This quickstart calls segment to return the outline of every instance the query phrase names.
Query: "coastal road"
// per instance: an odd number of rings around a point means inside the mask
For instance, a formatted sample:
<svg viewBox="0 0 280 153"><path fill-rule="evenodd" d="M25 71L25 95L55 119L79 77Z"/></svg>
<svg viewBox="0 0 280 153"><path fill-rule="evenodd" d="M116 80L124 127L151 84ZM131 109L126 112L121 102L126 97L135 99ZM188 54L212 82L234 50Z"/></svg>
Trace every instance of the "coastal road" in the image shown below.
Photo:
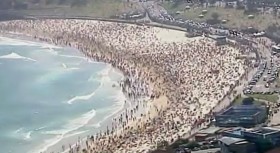
<svg viewBox="0 0 280 153"><path fill-rule="evenodd" d="M255 68L248 68L251 69L246 72L245 70L245 74L244 76L239 82L239 84L231 91L236 91L236 93L232 92L221 101L213 110L213 112L219 112L224 109L228 107L231 103L232 101L235 97L236 96L240 94L243 95L243 90L246 85L247 85L249 79L250 80L256 72L258 70Z"/></svg>
<svg viewBox="0 0 280 153"><path fill-rule="evenodd" d="M245 77L240 80L239 85L238 85L232 90L237 92L234 95L232 91L229 96L225 97L214 109L213 111L216 112L218 112L226 108L230 105L232 101L237 95L241 94L241 96L244 96L243 91L244 87L248 85L248 81L252 79L253 77L257 72L257 68L253 67L249 67L246 73L246 70L245 73ZM271 57L270 48L265 46L262 44L257 42L259 38L254 39L253 37L252 40L253 41L258 43L253 43L253 47L257 48L258 49L257 51L263 58L261 59L270 59ZM264 87L265 86L261 87L263 89Z"/></svg>
<svg viewBox="0 0 280 153"><path fill-rule="evenodd" d="M280 66L279 58L276 56L272 56L271 53L271 47L272 43L269 39L265 38L254 38L255 41L264 40L269 44L266 46L260 43L256 44L255 43L255 47L259 48L259 52L261 59L262 62L267 62L267 67L264 72L264 73L257 83L253 88L253 91L260 92L273 91L277 90L276 91L280 90L279 87L275 86L277 85L277 81L272 82L270 86L269 87L265 87L266 83L267 85L267 80L272 77L273 71L274 70L276 70L278 66Z"/></svg>
<svg viewBox="0 0 280 153"><path fill-rule="evenodd" d="M229 106L231 101L233 100L236 95L240 94L245 97L244 93L243 95L243 90L245 86L247 86L249 79L250 81L257 72L257 68L251 67L249 71L246 73L249 75L245 75L245 76L241 81L240 79L240 84L236 87L235 88L236 94L234 96L232 92L229 97L224 98L222 102L218 105L216 107L214 110L214 112L218 112L225 108ZM272 43L269 39L263 38L260 39L264 39L269 42L267 43L269 44L268 47L258 42L260 38L252 38L252 41L257 42L253 44L253 48L254 47L258 49L257 51L260 55L262 61L267 60L270 62L271 57L271 53L270 44ZM265 90L265 87L262 85L258 86L259 90Z"/></svg>

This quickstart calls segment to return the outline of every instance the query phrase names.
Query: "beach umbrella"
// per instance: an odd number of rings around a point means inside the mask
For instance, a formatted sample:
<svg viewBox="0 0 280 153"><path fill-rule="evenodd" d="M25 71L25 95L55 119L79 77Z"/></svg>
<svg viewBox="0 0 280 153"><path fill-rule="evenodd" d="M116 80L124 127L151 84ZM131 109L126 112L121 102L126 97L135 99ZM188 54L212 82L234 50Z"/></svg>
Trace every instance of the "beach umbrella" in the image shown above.
<svg viewBox="0 0 280 153"><path fill-rule="evenodd" d="M249 20L250 19L253 19L254 17L254 15L248 15Z"/></svg>
<svg viewBox="0 0 280 153"><path fill-rule="evenodd" d="M201 14L200 13L199 18L203 18L204 16L205 15Z"/></svg>
<svg viewBox="0 0 280 153"><path fill-rule="evenodd" d="M179 11L177 11L176 14L181 14L181 12Z"/></svg>
<svg viewBox="0 0 280 153"><path fill-rule="evenodd" d="M202 10L202 14L206 14L208 11L206 10Z"/></svg>

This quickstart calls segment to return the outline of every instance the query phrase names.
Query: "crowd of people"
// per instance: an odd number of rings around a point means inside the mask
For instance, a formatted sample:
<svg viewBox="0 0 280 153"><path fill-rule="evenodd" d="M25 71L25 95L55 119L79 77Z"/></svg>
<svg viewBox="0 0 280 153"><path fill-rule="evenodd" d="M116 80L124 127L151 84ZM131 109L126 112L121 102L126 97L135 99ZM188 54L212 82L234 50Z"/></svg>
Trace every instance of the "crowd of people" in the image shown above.
<svg viewBox="0 0 280 153"><path fill-rule="evenodd" d="M136 104L127 110L121 115L114 118L111 129L107 129L88 138L85 145L77 145L68 152L81 152L83 149L90 153L101 152L147 152L155 147L157 143L164 140L170 143L182 136L190 134L191 129L197 128L206 123L211 116L212 110L224 96L228 94L231 89L245 72L244 59L237 59L246 49L239 46L216 46L214 42L208 38L202 37L191 39L181 37L184 41L166 41L165 38L171 37L172 31L170 30L166 36L158 35L163 29L153 27L115 23L84 20L19 20L17 21L9 21L0 23L0 29L1 33L12 32L22 33L37 39L58 45L76 47L88 57L100 61L110 63L115 67L121 70L127 76L121 84L123 90ZM139 112L139 106L144 106L147 110ZM136 100L141 97L148 97L148 99L142 101Z"/></svg>

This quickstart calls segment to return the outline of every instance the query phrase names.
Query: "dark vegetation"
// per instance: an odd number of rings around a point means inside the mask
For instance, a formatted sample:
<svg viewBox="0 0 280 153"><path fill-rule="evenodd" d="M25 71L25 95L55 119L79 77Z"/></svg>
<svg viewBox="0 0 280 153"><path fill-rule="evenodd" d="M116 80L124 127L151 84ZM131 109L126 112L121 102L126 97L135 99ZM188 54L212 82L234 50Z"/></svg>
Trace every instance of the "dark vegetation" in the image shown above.
<svg viewBox="0 0 280 153"><path fill-rule="evenodd" d="M104 18L120 18L127 14L133 16L133 13L138 14L143 12L143 8L137 3L121 0L0 0L0 18L3 18L3 16L8 19L12 19L15 17L10 17L16 15L28 17L33 17L37 18L51 16L49 17L54 17L71 18L75 17Z"/></svg>
<svg viewBox="0 0 280 153"><path fill-rule="evenodd" d="M28 6L37 5L70 5L71 7L78 6L83 6L87 5L88 1L89 0L1 0L0 3L0 9L4 10L9 9L28 9Z"/></svg>
<svg viewBox="0 0 280 153"><path fill-rule="evenodd" d="M250 97L246 98L244 98L242 102L243 105L253 105L254 101L254 98Z"/></svg>

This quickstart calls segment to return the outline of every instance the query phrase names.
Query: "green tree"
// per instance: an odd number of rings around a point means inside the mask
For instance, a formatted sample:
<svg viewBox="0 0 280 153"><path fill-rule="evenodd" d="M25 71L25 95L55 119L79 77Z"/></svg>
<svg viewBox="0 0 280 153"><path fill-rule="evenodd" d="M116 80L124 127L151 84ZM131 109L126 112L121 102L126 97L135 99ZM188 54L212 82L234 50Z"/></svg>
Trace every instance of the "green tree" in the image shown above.
<svg viewBox="0 0 280 153"><path fill-rule="evenodd" d="M193 149L200 146L196 141L191 141L187 144L187 148Z"/></svg>
<svg viewBox="0 0 280 153"><path fill-rule="evenodd" d="M252 105L254 102L254 98L250 97L246 98L245 97L242 101L242 104L245 105Z"/></svg>

